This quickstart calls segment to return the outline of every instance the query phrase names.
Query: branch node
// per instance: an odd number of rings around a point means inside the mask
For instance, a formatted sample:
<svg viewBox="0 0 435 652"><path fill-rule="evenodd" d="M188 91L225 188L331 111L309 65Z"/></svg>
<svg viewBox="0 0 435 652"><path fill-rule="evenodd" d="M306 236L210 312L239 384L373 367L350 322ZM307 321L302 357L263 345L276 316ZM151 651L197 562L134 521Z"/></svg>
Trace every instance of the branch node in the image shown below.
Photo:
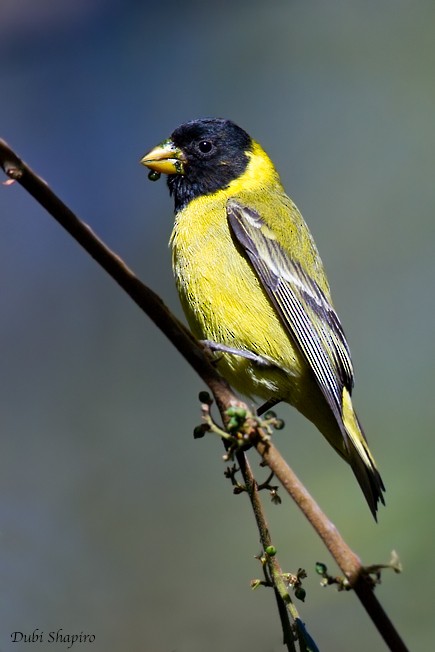
<svg viewBox="0 0 435 652"><path fill-rule="evenodd" d="M20 180L23 174L23 169L18 165L8 160L3 162L2 166L5 173L12 180Z"/></svg>
<svg viewBox="0 0 435 652"><path fill-rule="evenodd" d="M283 578L287 584L294 592L295 597L303 602L305 602L306 592L302 585L302 580L307 577L307 573L303 568L299 568L296 574L288 573L283 573Z"/></svg>

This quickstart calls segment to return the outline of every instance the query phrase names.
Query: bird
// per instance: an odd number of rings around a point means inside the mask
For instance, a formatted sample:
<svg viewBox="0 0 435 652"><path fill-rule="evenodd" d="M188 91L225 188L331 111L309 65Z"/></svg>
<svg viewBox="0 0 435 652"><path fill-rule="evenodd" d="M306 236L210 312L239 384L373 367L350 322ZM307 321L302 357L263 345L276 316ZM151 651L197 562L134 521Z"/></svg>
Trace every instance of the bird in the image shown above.
<svg viewBox="0 0 435 652"><path fill-rule="evenodd" d="M140 162L149 169L149 178L155 180L166 173L169 191L174 200L174 225L170 240L174 276L183 309L193 334L214 353L217 368L230 385L244 396L265 401L256 413L260 414L282 401L289 403L314 424L341 457L350 465L375 519L379 502L384 503L385 488L352 403L354 375L349 347L341 323L333 305L328 281L314 240L299 210L286 193L274 164L261 145L233 121L219 118L200 118L184 123L173 131L172 135L146 154Z"/></svg>

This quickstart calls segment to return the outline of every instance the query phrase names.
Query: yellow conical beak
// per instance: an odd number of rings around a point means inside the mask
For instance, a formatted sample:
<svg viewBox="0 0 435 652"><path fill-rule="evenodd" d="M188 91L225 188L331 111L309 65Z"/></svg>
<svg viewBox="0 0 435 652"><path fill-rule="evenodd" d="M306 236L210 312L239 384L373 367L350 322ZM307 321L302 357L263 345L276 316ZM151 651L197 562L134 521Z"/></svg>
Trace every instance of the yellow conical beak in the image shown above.
<svg viewBox="0 0 435 652"><path fill-rule="evenodd" d="M156 172L170 175L173 174L184 174L184 165L186 159L182 151L174 145L174 144L169 138L153 149L140 160L140 163L152 170Z"/></svg>

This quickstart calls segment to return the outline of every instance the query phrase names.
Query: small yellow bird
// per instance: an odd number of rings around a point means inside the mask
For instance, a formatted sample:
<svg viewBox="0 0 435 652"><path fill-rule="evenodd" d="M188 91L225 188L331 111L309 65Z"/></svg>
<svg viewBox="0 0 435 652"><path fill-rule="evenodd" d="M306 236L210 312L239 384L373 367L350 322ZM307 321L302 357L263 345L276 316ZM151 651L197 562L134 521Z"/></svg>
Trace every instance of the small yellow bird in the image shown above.
<svg viewBox="0 0 435 652"><path fill-rule="evenodd" d="M297 207L285 193L274 165L263 149L245 131L229 120L209 118L187 122L176 129L170 137L142 158L141 163L150 169L150 178L157 179L161 172L167 174L169 190L175 201L175 223L171 238L173 269L182 305L192 332L217 354L217 367L230 384L244 395L257 396L266 401L259 413L281 401L287 401L314 423L334 448L351 466L375 519L379 500L383 503L385 488L352 405L353 369L348 345L340 322L332 304L328 282L315 243Z"/></svg>

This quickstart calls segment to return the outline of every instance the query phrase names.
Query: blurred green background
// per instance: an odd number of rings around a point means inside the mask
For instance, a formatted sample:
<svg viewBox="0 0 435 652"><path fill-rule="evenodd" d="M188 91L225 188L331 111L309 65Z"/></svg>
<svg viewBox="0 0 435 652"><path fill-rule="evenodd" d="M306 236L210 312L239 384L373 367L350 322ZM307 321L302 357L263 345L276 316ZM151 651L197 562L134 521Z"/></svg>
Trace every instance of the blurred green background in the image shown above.
<svg viewBox="0 0 435 652"><path fill-rule="evenodd" d="M351 473L314 428L289 407L279 407L287 428L275 438L279 448L365 563L384 562L396 548L405 567L401 576L386 572L376 592L412 650L432 649L435 630L433 601L434 499L434 340L435 3L394 0L382 2L232 2L100 0L0 1L0 134L60 195L180 316L167 245L172 223L172 205L163 182L150 184L138 158L185 120L206 115L232 118L259 140L274 159L286 187L310 225L327 269L333 296L349 340L356 370L355 403L387 486L387 504L376 526ZM11 643L10 632L53 631L95 633L96 642L72 648L97 651L148 650L155 652L274 652L282 649L279 623L271 591L250 591L249 579L260 576L258 537L245 496L234 497L223 475L222 446L216 438L194 441L191 432L200 419L197 394L204 386L167 341L122 292L17 184L0 187L1 404L0 507L0 652L29 648ZM273 539L285 570L308 569L307 598L300 615L322 650L384 650L384 645L354 595L321 588L313 566L320 559L335 573L336 567L294 505L285 497L280 508L267 504ZM38 644L38 650L67 649L65 645Z"/></svg>

